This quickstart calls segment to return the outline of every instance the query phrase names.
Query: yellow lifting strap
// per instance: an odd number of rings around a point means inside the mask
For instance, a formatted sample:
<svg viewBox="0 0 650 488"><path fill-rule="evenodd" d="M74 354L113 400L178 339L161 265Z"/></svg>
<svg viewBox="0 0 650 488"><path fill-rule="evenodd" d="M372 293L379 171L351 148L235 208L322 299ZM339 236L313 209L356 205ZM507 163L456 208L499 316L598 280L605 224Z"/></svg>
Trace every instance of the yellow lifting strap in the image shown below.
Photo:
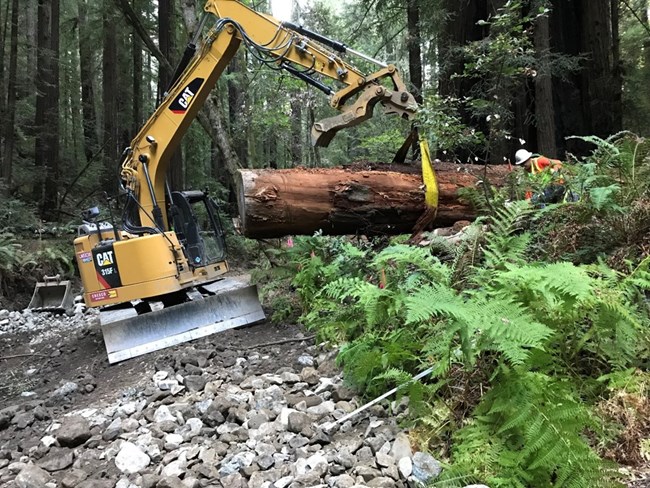
<svg viewBox="0 0 650 488"><path fill-rule="evenodd" d="M438 209L439 197L439 189L436 174L431 159L429 146L427 140L421 137L420 140L420 145L422 165L422 176L425 187L425 202L427 206L434 209Z"/></svg>

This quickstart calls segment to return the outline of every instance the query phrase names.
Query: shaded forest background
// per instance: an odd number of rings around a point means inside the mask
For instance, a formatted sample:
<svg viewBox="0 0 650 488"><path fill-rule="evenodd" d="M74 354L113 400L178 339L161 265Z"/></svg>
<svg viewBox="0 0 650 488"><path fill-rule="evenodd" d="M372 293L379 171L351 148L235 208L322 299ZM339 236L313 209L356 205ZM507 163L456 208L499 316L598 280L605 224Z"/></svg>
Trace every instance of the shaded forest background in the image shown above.
<svg viewBox="0 0 650 488"><path fill-rule="evenodd" d="M586 153L590 148L583 140L565 139L573 135L609 136L626 128L643 137L649 131L647 86L650 75L650 32L647 0L352 0L334 11L328 2L318 1L294 8L294 20L375 57L397 64L423 105L420 123L441 159L501 163L521 147L555 157ZM162 97L203 5L200 0L101 0L0 0L0 108L1 112L0 169L2 203L0 221L4 227L18 224L24 209L33 209L44 221L76 221L78 209L104 202L105 194L116 196L120 155ZM232 173L238 168L340 165L361 159L389 161L408 131L406 123L380 117L339 135L328 149L313 149L308 138L312 122L332 114L324 96L297 80L261 67L244 49L239 52L187 136L170 172L172 188L207 188L226 198ZM271 12L267 1L246 2L257 10ZM374 67L348 59L367 72Z"/></svg>

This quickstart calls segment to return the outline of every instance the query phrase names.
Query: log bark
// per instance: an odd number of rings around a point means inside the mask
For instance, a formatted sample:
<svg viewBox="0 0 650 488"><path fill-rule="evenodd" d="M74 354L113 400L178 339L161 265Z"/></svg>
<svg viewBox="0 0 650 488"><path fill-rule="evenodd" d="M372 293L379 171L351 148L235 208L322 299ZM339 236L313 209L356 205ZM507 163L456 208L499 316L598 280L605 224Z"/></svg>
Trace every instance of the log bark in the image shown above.
<svg viewBox="0 0 650 488"><path fill-rule="evenodd" d="M413 166L357 164L347 168L298 168L283 170L240 170L236 179L241 230L246 237L258 239L279 237L287 235L310 235L318 231L328 235L362 234L369 235L410 233L418 219L425 210L422 178L418 168ZM484 180L495 186L503 186L511 169L507 166L460 165L451 163L438 163L435 165L439 186L439 207L434 227L446 227L462 220L475 220L476 214L470 203L459 196L460 188L475 188Z"/></svg>

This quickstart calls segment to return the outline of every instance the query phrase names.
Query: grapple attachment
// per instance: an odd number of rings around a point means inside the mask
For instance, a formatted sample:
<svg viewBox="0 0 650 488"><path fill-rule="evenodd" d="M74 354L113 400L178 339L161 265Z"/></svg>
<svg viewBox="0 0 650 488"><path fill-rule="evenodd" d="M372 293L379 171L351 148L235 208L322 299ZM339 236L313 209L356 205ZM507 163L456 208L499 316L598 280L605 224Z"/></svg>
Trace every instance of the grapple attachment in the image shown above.
<svg viewBox="0 0 650 488"><path fill-rule="evenodd" d="M42 282L38 282L35 287L31 300L27 308L39 312L53 312L62 313L72 308L74 301L71 288L71 284L69 280L61 280L58 274L54 276L45 276Z"/></svg>
<svg viewBox="0 0 650 488"><path fill-rule="evenodd" d="M265 319L255 285L250 285L247 279L237 278L226 278L185 292L185 302L178 304L169 305L162 302L139 302L128 308L113 309L100 312L100 319L104 340L110 363L115 363L151 352L234 328L255 323Z"/></svg>

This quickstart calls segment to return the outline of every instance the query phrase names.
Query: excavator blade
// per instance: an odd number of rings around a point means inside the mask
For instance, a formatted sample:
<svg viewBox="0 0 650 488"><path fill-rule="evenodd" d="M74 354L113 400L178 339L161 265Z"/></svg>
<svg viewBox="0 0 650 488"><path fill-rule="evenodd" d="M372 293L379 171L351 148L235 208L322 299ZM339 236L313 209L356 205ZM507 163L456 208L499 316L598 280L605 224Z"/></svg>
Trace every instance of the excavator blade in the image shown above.
<svg viewBox="0 0 650 488"><path fill-rule="evenodd" d="M100 319L104 340L110 364L119 362L151 352L241 326L252 324L264 320L265 316L258 298L256 286L236 278L228 278L206 285L201 285L187 294L189 301L165 308L161 302L151 304L151 311L138 315L137 307L100 312Z"/></svg>

